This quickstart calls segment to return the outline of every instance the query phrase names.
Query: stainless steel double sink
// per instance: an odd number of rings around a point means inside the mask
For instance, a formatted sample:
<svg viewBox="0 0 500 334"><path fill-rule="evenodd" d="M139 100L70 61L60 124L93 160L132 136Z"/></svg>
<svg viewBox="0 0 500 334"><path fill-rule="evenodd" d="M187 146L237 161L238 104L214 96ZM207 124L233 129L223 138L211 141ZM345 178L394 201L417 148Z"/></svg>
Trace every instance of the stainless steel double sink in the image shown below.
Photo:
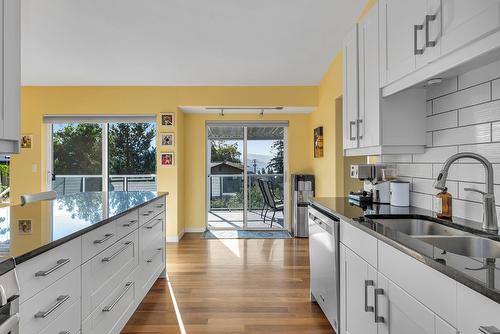
<svg viewBox="0 0 500 334"><path fill-rule="evenodd" d="M409 218L384 219L370 218L374 221L392 230L403 233L415 239L420 240L441 249L453 253L469 257L488 258L500 258L500 241L496 241L444 225L430 220Z"/></svg>

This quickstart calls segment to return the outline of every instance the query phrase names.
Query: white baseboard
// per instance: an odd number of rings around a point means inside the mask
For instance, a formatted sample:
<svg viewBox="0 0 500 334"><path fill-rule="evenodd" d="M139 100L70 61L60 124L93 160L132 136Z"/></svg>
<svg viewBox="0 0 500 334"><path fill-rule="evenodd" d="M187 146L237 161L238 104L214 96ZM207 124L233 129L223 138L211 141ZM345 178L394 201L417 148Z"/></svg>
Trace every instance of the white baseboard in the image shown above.
<svg viewBox="0 0 500 334"><path fill-rule="evenodd" d="M167 236L166 238L166 242L169 243L177 243L181 240L184 235L185 231L183 231L177 236Z"/></svg>
<svg viewBox="0 0 500 334"><path fill-rule="evenodd" d="M185 233L201 233L205 232L206 228L204 227L200 227L202 228L185 228Z"/></svg>

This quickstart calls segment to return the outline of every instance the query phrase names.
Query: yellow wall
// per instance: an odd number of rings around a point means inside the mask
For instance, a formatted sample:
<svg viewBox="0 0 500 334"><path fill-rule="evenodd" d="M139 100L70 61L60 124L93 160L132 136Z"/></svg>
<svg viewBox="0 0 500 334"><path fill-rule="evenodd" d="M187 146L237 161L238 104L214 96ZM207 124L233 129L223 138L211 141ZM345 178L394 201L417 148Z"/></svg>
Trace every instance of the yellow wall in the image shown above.
<svg viewBox="0 0 500 334"><path fill-rule="evenodd" d="M199 161L205 157L204 130L204 118L200 115L187 115L178 110L178 106L215 105L256 105L316 106L318 97L317 87L305 87L23 87L22 94L21 130L23 134L33 134L33 149L22 149L21 154L12 156L11 171L11 198L15 203L21 194L38 192L45 189L45 138L46 128L42 121L44 115L114 115L141 114L158 115L163 112L174 112L176 116L176 126L173 130L176 134L175 167L171 168L160 167L158 160L157 177L158 191L168 191L170 195L167 201L167 236L175 237L183 233L185 227L200 227L204 223L197 217L192 217L193 211L200 212L204 209L205 201L192 201L193 196L204 194L205 180L204 163ZM278 119L291 121L290 142L292 147L299 147L297 154L290 157L290 171L302 170L307 171L310 161L312 135L309 141L304 140L309 128L306 115L281 115ZM241 119L255 119L255 115L250 116L240 116ZM277 119L269 115L265 115L263 119ZM194 171L201 174L193 174L193 168L202 168ZM159 132L168 130L158 127ZM229 115L223 119L230 119ZM157 121L159 125L159 115Z"/></svg>

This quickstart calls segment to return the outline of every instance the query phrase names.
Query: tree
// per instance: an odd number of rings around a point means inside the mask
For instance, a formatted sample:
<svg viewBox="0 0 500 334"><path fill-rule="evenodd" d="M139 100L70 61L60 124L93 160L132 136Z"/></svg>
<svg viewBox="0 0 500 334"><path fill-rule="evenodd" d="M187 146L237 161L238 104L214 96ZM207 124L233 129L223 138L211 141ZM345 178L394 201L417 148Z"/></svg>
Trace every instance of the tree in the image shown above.
<svg viewBox="0 0 500 334"><path fill-rule="evenodd" d="M102 173L102 140L101 136L102 132L101 126L97 124L69 124L54 132L53 137L54 172L58 174L66 175L71 174L81 175L85 174L92 175L98 175Z"/></svg>
<svg viewBox="0 0 500 334"><path fill-rule="evenodd" d="M108 144L109 150L109 174L154 174L156 167L156 160L155 133L154 126L148 123L117 123L109 126Z"/></svg>
<svg viewBox="0 0 500 334"><path fill-rule="evenodd" d="M284 141L280 140L277 140L272 143L271 149L274 155L267 165L268 171L269 173L270 169L275 174L283 174L284 172Z"/></svg>
<svg viewBox="0 0 500 334"><path fill-rule="evenodd" d="M213 140L211 142L211 162L226 162L241 163L241 152L238 151L238 146L236 143L230 144L223 141Z"/></svg>

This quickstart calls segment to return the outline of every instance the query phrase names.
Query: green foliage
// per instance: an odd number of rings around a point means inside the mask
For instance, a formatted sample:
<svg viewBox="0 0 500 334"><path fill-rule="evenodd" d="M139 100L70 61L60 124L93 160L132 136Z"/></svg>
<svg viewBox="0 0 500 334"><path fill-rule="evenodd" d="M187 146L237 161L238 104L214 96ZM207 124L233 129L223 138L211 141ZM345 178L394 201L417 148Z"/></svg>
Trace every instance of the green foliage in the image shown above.
<svg viewBox="0 0 500 334"><path fill-rule="evenodd" d="M232 144L226 143L225 141L213 140L211 142L211 162L226 162L241 163L241 152L238 151L238 147L236 143Z"/></svg>
<svg viewBox="0 0 500 334"><path fill-rule="evenodd" d="M282 140L277 140L275 141L274 141L271 148L274 155L267 165L268 170L268 174L283 174L284 172L284 141Z"/></svg>
<svg viewBox="0 0 500 334"><path fill-rule="evenodd" d="M147 123L120 123L110 125L109 130L109 173L112 174L155 174L156 148L150 144L154 143L155 133L154 126Z"/></svg>

